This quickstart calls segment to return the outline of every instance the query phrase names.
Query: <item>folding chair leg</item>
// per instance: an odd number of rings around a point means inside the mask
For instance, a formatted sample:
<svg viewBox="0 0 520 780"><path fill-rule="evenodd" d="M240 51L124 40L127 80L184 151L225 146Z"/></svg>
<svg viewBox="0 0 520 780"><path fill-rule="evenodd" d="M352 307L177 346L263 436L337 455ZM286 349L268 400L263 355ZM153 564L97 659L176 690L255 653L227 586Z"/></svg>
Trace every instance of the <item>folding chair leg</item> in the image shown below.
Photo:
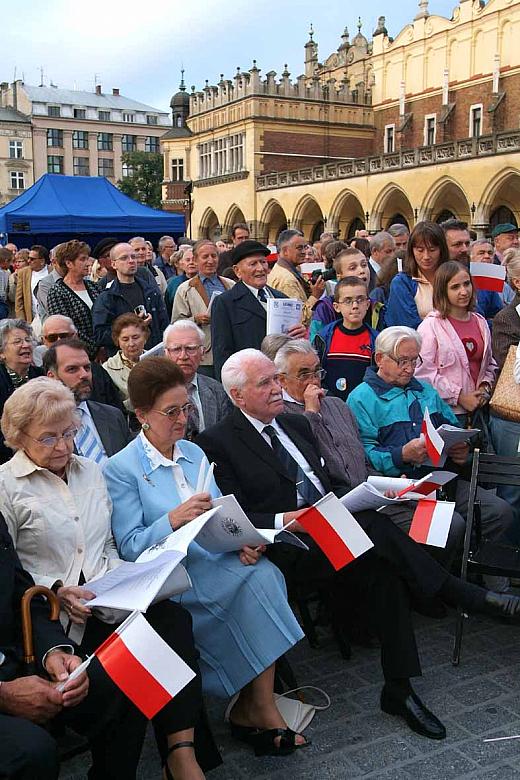
<svg viewBox="0 0 520 780"><path fill-rule="evenodd" d="M460 662L461 649L463 634L465 616L461 608L457 609L455 632L454 645L452 661L452 666L458 666Z"/></svg>

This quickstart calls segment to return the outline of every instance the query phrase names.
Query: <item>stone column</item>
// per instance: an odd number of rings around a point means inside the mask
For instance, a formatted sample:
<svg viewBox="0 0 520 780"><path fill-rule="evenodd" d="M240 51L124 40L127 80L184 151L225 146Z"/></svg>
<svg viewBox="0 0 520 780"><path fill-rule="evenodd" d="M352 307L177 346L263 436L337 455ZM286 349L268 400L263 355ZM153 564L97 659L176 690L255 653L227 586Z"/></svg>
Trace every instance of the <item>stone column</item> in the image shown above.
<svg viewBox="0 0 520 780"><path fill-rule="evenodd" d="M122 163L121 159L122 151L122 134L114 133L113 136L113 159L114 177L115 181L119 181L122 177Z"/></svg>
<svg viewBox="0 0 520 780"><path fill-rule="evenodd" d="M63 138L64 160L64 171L63 171L65 175L73 175L73 159L72 136L72 130L63 130Z"/></svg>
<svg viewBox="0 0 520 780"><path fill-rule="evenodd" d="M98 157L97 140L98 132L88 132L89 154L89 170L90 176L98 176Z"/></svg>

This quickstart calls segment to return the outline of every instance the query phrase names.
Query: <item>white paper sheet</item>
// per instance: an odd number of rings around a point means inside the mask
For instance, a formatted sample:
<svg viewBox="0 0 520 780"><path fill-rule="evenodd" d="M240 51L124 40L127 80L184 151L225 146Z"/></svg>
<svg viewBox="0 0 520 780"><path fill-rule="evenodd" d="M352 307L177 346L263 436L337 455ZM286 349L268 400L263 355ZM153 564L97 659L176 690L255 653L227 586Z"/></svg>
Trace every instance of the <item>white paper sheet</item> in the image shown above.
<svg viewBox="0 0 520 780"><path fill-rule="evenodd" d="M367 482L376 488L381 493L388 491L395 491L397 492L407 487L411 486L414 482L414 480L406 478L389 477L383 476L376 475L367 477Z"/></svg>
<svg viewBox="0 0 520 780"><path fill-rule="evenodd" d="M300 324L302 320L303 308L303 304L301 300L293 299L267 298L267 327L266 331L267 335L276 334L286 334L291 326Z"/></svg>
<svg viewBox="0 0 520 780"><path fill-rule="evenodd" d="M214 290L211 295L208 305L207 310L207 314L210 314L212 306L216 298L217 297L222 294L222 291L220 291Z"/></svg>
<svg viewBox="0 0 520 780"><path fill-rule="evenodd" d="M389 498L373 484L368 481L359 485L341 498L340 501L351 513L354 513L372 509L376 510L389 504L406 502L409 498ZM385 488L385 490L394 490L397 488Z"/></svg>

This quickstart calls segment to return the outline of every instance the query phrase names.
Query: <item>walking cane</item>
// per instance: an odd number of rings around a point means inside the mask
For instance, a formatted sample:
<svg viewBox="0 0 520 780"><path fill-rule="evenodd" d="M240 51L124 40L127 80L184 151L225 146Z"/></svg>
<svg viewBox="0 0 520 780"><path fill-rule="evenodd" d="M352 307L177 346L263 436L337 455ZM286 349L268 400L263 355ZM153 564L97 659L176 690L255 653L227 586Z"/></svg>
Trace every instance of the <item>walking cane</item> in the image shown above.
<svg viewBox="0 0 520 780"><path fill-rule="evenodd" d="M40 595L45 596L50 606L50 619L54 621L58 620L60 611L60 606L58 598L54 592L45 586L34 586L27 589L24 594L21 601L21 615L24 657L23 659L26 666L26 674L30 675L36 672L31 614L30 607L33 597Z"/></svg>

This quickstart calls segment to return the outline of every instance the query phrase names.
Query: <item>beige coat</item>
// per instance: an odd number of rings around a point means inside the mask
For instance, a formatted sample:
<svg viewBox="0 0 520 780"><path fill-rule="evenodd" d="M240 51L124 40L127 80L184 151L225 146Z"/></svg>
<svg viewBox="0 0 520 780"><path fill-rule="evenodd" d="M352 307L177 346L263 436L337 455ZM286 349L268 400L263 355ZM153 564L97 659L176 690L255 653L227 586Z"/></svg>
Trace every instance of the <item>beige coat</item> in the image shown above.
<svg viewBox="0 0 520 780"><path fill-rule="evenodd" d="M295 275L286 269L280 266L276 263L268 275L266 284L283 293L290 298L300 300L304 303L304 307L302 324L308 328L312 315L312 309L318 299L312 295L307 298L301 285Z"/></svg>
<svg viewBox="0 0 520 780"><path fill-rule="evenodd" d="M103 367L110 376L117 388L119 392L126 409L133 411L128 395L128 379L131 369L123 363L120 349L116 354L103 363Z"/></svg>
<svg viewBox="0 0 520 780"><path fill-rule="evenodd" d="M209 301L206 291L198 275L182 283L178 288L175 296L171 321L173 323L181 319L189 319L194 320L195 315L206 314ZM211 324L201 326L205 336L204 345L204 355L201 361L202 365L213 365L213 359L211 345ZM235 282L229 279L222 277L218 277L227 290L234 286Z"/></svg>
<svg viewBox="0 0 520 780"><path fill-rule="evenodd" d="M15 310L16 318L22 319L30 324L38 312L33 312L32 293L31 287L32 269L28 266L20 269L17 273L17 279L15 295ZM47 266L48 271L51 266Z"/></svg>

